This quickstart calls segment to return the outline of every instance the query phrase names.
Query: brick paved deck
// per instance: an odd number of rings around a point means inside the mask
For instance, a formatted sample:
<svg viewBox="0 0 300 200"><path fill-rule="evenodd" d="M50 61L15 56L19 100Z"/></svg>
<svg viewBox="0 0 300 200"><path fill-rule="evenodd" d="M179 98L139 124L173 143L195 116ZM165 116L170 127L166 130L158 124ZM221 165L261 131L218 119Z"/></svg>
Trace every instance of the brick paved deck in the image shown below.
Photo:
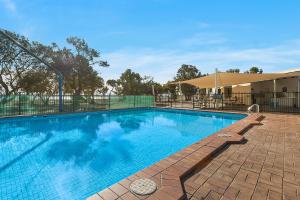
<svg viewBox="0 0 300 200"><path fill-rule="evenodd" d="M214 157L204 165L198 167L194 173L184 180L184 187L187 198L193 200L199 199L212 200L234 200L238 199L245 200L249 199L262 200L282 200L300 200L300 115L264 114L266 118L262 121L263 125L254 127L246 132L244 136L248 141L244 144L237 144L231 145Z"/></svg>

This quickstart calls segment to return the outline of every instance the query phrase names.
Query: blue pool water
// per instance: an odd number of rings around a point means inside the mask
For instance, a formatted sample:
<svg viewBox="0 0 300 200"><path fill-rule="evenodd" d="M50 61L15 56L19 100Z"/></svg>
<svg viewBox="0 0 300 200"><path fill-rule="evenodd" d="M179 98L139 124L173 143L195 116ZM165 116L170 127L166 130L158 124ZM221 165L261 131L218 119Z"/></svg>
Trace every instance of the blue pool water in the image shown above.
<svg viewBox="0 0 300 200"><path fill-rule="evenodd" d="M0 200L25 199L29 200L46 199L83 199L154 163L227 126L244 117L244 115L217 113L154 109L141 109L137 110L120 110L91 113L70 114L42 117L29 117L6 119L0 120Z"/></svg>

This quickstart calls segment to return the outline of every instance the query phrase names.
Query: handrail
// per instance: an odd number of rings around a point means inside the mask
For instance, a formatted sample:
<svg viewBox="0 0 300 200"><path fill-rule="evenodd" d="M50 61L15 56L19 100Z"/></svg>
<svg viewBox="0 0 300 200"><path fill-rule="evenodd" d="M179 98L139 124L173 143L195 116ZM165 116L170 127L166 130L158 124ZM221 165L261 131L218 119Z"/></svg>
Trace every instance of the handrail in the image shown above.
<svg viewBox="0 0 300 200"><path fill-rule="evenodd" d="M250 112L251 112L254 107L258 108L255 110L259 113L260 112L259 105L260 104L254 104L252 105L249 107L248 107L247 111Z"/></svg>

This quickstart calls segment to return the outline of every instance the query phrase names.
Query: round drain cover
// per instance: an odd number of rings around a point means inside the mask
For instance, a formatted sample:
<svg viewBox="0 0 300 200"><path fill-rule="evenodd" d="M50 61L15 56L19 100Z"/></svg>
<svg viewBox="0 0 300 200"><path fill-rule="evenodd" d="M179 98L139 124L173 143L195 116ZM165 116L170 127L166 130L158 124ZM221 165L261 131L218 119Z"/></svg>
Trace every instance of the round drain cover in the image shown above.
<svg viewBox="0 0 300 200"><path fill-rule="evenodd" d="M135 181L130 185L130 190L136 194L141 195L147 195L151 194L155 191L157 187L155 182L149 179L139 179Z"/></svg>

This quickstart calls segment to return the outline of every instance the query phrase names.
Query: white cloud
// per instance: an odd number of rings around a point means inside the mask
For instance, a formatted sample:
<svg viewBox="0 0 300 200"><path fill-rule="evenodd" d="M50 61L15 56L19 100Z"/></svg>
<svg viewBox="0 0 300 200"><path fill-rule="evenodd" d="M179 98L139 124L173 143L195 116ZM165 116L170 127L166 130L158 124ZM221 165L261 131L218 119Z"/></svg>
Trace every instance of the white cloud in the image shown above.
<svg viewBox="0 0 300 200"><path fill-rule="evenodd" d="M210 24L209 24L205 22L199 22L195 25L198 27L203 29L206 28L210 27Z"/></svg>
<svg viewBox="0 0 300 200"><path fill-rule="evenodd" d="M188 38L186 38L180 41L180 45L191 47L194 46L199 46L216 45L223 44L227 42L227 39L221 35L220 34L208 33L197 33Z"/></svg>
<svg viewBox="0 0 300 200"><path fill-rule="evenodd" d="M17 11L15 3L11 0L0 0L0 3L1 1L7 11L12 12L10 13L15 13Z"/></svg>
<svg viewBox="0 0 300 200"><path fill-rule="evenodd" d="M122 49L117 51L104 54L111 66L111 67L101 70L102 74L105 79L118 78L125 69L130 68L144 75L149 75L154 77L156 81L162 82L162 83L173 78L178 68L183 64L192 64L198 66L202 73L212 73L216 67L217 68L222 71L223 71L231 67L237 67L244 71L248 69L252 66L259 66L263 68L265 72L281 71L285 69L299 67L300 65L300 40L293 40L275 46L264 48L232 49L228 48L218 49L214 51L210 50L209 51L200 49L191 51L175 50L140 49Z"/></svg>

